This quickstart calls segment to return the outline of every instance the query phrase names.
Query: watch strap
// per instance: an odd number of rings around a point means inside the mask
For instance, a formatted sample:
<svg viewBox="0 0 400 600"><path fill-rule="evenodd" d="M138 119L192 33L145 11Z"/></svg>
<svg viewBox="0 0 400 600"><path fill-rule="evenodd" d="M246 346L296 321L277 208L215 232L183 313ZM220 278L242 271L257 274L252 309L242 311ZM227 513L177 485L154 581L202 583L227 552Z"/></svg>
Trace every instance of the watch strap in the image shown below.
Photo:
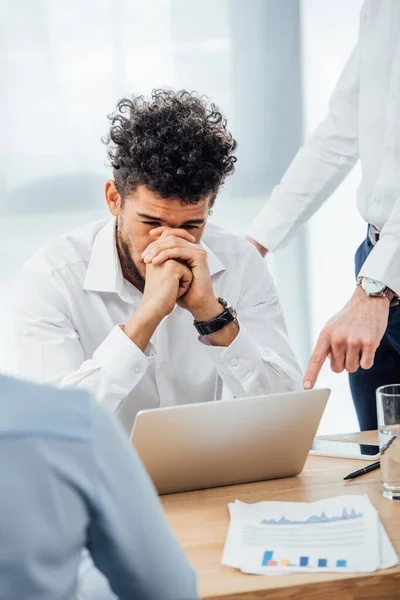
<svg viewBox="0 0 400 600"><path fill-rule="evenodd" d="M397 294L392 290L390 288L386 287L382 292L382 296L386 296L389 300L390 304L390 307L393 307L399 305L399 298Z"/></svg>
<svg viewBox="0 0 400 600"><path fill-rule="evenodd" d="M220 303L224 310L219 315L208 321L202 322L194 321L194 325L199 334L204 336L212 334L217 332L233 321L236 321L236 312L227 302L227 301L221 298L218 298L218 302Z"/></svg>
<svg viewBox="0 0 400 600"><path fill-rule="evenodd" d="M389 287L385 286L380 292L376 293L369 293L363 288L362 283L363 277L359 277L357 282L358 286L362 288L366 294L372 297L387 297L390 303L390 307L393 307L399 305L399 296L392 290Z"/></svg>

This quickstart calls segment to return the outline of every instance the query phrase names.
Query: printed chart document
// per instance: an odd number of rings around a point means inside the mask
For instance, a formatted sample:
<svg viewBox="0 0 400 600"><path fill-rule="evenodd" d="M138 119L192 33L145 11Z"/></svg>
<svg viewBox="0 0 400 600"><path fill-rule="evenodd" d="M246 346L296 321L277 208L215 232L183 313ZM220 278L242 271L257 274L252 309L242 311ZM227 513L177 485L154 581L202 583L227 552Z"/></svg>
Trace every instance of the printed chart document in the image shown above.
<svg viewBox="0 0 400 600"><path fill-rule="evenodd" d="M294 572L370 572L397 564L398 558L373 506L366 495L348 495L309 503L281 502L262 502L255 504L245 504L237 500L229 506L231 520L221 564L237 568L247 573L262 574L270 574Z"/></svg>

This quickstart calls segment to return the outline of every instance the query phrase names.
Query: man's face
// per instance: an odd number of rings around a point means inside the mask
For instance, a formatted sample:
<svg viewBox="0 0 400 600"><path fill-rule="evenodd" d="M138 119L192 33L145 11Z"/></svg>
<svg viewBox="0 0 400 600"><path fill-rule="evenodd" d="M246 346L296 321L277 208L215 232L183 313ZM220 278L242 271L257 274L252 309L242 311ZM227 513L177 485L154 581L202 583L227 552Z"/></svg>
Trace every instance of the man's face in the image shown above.
<svg viewBox="0 0 400 600"><path fill-rule="evenodd" d="M110 202L109 198L115 194L119 197L116 191L114 181L109 181L106 186L106 192L107 202L111 212L117 217L117 244L123 272L126 278L143 292L146 267L141 255L147 247L155 238L149 234L151 230L161 226L185 229L193 235L197 244L200 240L207 220L209 211L213 203L211 196L195 204L182 205L180 199L164 199L157 196L144 185L138 186L135 191L125 197L124 201Z"/></svg>

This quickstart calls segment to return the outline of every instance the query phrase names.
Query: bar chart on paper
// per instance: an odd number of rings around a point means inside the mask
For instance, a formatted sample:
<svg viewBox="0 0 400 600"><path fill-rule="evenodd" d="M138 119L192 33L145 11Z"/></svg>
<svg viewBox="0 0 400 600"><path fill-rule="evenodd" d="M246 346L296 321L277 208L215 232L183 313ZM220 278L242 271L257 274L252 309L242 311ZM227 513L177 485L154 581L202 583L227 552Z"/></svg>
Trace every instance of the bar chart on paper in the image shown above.
<svg viewBox="0 0 400 600"><path fill-rule="evenodd" d="M381 567L397 564L397 558L382 526L375 508L365 495L349 495L307 503L268 501L251 504L243 503L237 500L229 505L231 522L222 559L224 565L239 568L242 572L266 575L294 572L371 572Z"/></svg>
<svg viewBox="0 0 400 600"><path fill-rule="evenodd" d="M327 568L332 567L341 568L347 568L347 561L343 559L329 560L326 558L320 558L313 560L306 556L299 556L293 560L280 558L281 559L274 559L274 552L269 550L264 552L261 567L297 567L320 568Z"/></svg>
<svg viewBox="0 0 400 600"><path fill-rule="evenodd" d="M347 560L342 557L326 557L311 556L303 554L289 558L275 557L273 550L266 550L262 556L261 567L291 567L309 569L327 569L332 568L341 569L346 569L347 565ZM277 519L263 519L260 525L283 527L288 527L288 531L291 526L311 526L333 524L337 524L344 521L350 522L363 517L362 513L357 511L353 508L348 511L345 507L339 515L328 516L324 511L319 514L314 514L304 519L290 519L284 516ZM306 536L303 529L304 542L306 543ZM313 536L317 533L313 528Z"/></svg>
<svg viewBox="0 0 400 600"><path fill-rule="evenodd" d="M361 570L365 568L371 568L373 557L362 558L361 548L365 548L367 537L365 528L370 519L365 520L365 512L356 505L348 505L315 511L298 511L282 506L282 510L265 514L258 522L248 523L243 530L242 544L246 546L246 557L252 556L253 564L265 574L288 571L305 572ZM372 527L377 526L376 515L372 514Z"/></svg>
<svg viewBox="0 0 400 600"><path fill-rule="evenodd" d="M331 567L340 568L347 568L347 560L343 558L329 559L325 557L320 558L301 555L291 559L285 558L274 558L274 552L270 550L266 550L263 555L261 567L287 567L318 568L322 568L326 569ZM305 519L301 520L287 518L283 516L278 519L263 519L260 525L275 525L279 526L286 525L288 526L292 525L309 525L333 523L337 523L341 521L346 521L363 518L363 514L357 511L353 508L347 511L345 507L340 515L328 517L325 511L318 515L311 515Z"/></svg>

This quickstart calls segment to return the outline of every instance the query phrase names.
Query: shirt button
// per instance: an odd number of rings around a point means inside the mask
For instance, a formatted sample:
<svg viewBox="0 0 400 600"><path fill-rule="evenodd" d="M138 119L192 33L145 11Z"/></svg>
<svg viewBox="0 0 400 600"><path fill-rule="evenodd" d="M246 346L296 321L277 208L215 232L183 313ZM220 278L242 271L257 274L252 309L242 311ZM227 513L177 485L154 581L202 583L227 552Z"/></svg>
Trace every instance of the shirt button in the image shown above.
<svg viewBox="0 0 400 600"><path fill-rule="evenodd" d="M257 395L262 395L266 392L264 392L264 388L261 386L260 386L257 391Z"/></svg>
<svg viewBox="0 0 400 600"><path fill-rule="evenodd" d="M137 374L139 374L142 370L141 366L138 364L137 363L134 367L134 372Z"/></svg>
<svg viewBox="0 0 400 600"><path fill-rule="evenodd" d="M166 364L165 362L161 362L159 365L159 369L163 369L164 368Z"/></svg>
<svg viewBox="0 0 400 600"><path fill-rule="evenodd" d="M236 358L231 358L230 360L230 364L232 367L236 367L239 363L238 359Z"/></svg>
<svg viewBox="0 0 400 600"><path fill-rule="evenodd" d="M378 205L380 204L380 200L377 198L375 198L373 202L375 204L373 205Z"/></svg>

